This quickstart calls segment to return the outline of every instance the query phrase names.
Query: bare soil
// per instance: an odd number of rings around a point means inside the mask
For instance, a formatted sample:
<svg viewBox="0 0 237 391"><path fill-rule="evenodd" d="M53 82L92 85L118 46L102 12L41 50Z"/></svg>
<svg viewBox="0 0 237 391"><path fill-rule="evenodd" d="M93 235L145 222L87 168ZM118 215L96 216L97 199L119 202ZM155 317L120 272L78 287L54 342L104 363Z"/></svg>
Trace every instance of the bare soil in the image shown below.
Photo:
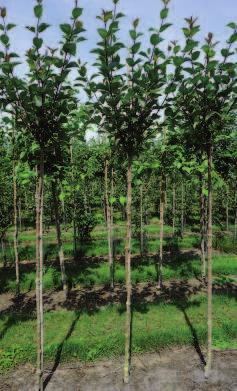
<svg viewBox="0 0 237 391"><path fill-rule="evenodd" d="M203 366L196 352L191 348L183 347L185 348L165 350L155 353L138 356L133 357L130 384L125 386L122 381L123 373L123 359L113 360L101 361L94 364L86 365L75 363L64 365L60 365L54 373L49 366L45 371L45 390L48 391L237 391L237 351L215 351L213 355L213 366L208 379L205 379L204 375ZM35 369L27 365L18 369L11 373L6 377L0 379L0 391L33 391L37 390L35 382Z"/></svg>

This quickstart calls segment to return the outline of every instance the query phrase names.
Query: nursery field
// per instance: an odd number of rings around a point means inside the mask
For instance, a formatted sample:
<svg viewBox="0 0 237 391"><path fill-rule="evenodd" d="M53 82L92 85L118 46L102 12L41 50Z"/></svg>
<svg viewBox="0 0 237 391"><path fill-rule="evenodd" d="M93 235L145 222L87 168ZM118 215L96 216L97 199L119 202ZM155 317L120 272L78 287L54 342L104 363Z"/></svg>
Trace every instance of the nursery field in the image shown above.
<svg viewBox="0 0 237 391"><path fill-rule="evenodd" d="M120 0L20 0L2 0L0 7L0 391L237 391L237 106L237 22L232 20L235 11L234 0L225 3L209 0L208 7L201 2L181 0Z"/></svg>

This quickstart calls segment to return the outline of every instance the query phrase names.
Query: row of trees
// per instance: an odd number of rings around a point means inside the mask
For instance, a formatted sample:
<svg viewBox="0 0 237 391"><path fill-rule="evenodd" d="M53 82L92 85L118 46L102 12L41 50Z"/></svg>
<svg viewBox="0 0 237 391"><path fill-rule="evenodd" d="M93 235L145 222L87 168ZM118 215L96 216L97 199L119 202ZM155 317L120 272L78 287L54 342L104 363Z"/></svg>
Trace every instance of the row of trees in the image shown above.
<svg viewBox="0 0 237 391"><path fill-rule="evenodd" d="M81 20L82 10L75 1L70 23L60 24L62 34L59 49L48 47L42 35L50 26L43 21L43 0L37 0L34 9L36 24L26 28L33 34L33 43L26 55L28 73L21 77L16 74L15 69L19 63L19 55L11 51L9 34L15 26L7 21L7 10L2 8L0 67L1 109L5 115L0 147L10 152L2 159L13 178L14 243L17 287L19 292L18 226L19 218L19 201L24 193L24 187L33 188L31 178L35 178L36 276L37 325L38 345L38 380L39 390L43 389L43 218L45 186L51 190L63 287L67 295L67 282L61 233L60 200L67 220L73 221L75 254L77 250L77 237L85 238L94 223L90 209L92 203L88 196L100 194L101 180L104 180L105 212L108 231L108 247L111 284L113 289L113 211L117 196L122 207L126 204L126 230L125 253L126 281L126 317L124 383L129 381L131 353L131 308L132 304L131 261L132 213L132 202L139 198L140 218L140 227L143 227L143 197L150 187L146 183L150 181L151 199L154 194L154 186L159 187L160 242L158 267L159 273L158 287L162 289L164 217L167 212L166 188L172 184L172 204L173 228L175 232L177 183L180 183L180 230L182 236L185 219L185 185L194 175L199 179L191 186L197 186L200 202L201 247L204 273L205 261L205 236L207 238L208 284L208 350L206 370L207 376L211 367L212 337L212 240L213 178L223 178L230 202L226 207L226 217L230 208L236 211L236 145L235 114L237 99L235 44L237 40L237 24L229 23L231 33L225 47L220 49L212 34L208 34L204 43L197 39L200 28L195 18L187 18L183 30L185 43L181 46L176 40L165 44L165 32L172 25L167 22L169 0L162 0L163 7L160 13L160 26L150 29L150 45L144 48L143 35L139 29L139 20L135 19L129 31L131 43L128 49L120 39L120 21L124 16L118 9L118 0L113 0L113 10L103 11L98 18L102 26L98 30L99 41L92 51L97 59L93 65L94 73L88 73L87 65L77 58L77 46L85 39L83 24ZM87 148L83 142L85 132L93 123L104 136L104 143ZM9 189L4 186L4 206L1 210L2 233L9 224L8 201ZM88 94L88 102L78 108L78 92L83 90ZM141 252L143 252L143 235L141 235ZM122 180L126 171L126 185ZM78 170L79 161L83 168Z"/></svg>

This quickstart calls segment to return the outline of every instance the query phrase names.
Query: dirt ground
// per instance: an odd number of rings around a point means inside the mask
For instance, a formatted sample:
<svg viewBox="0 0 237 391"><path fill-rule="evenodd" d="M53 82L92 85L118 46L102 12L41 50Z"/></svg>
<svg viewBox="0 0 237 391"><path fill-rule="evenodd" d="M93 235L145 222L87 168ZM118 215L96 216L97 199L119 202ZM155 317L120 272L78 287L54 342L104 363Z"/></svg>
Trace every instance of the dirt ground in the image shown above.
<svg viewBox="0 0 237 391"><path fill-rule="evenodd" d="M213 359L213 366L208 380L204 378L203 366L197 353L191 348L177 348L170 350L164 350L160 352L133 357L132 364L131 380L129 385L124 385L122 381L122 374L123 362L122 358L118 360L113 360L103 361L88 365L73 364L61 365L53 373L49 366L45 371L45 390L48 391L237 391L237 350L230 351L214 352ZM33 368L27 365L18 369L4 378L0 378L0 391L36 391L35 378L35 373Z"/></svg>

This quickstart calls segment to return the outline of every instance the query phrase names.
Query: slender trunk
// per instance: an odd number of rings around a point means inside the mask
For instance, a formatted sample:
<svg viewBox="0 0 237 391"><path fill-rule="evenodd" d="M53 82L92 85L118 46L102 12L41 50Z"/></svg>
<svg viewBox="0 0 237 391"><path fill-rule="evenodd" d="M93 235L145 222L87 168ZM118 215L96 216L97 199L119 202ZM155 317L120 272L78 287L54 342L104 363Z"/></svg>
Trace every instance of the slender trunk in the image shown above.
<svg viewBox="0 0 237 391"><path fill-rule="evenodd" d="M202 174L200 173L199 177L200 189L200 249L201 255L202 271L202 275L204 279L206 275L206 263L205 244L205 234L206 228L205 209L205 204L204 185L204 179Z"/></svg>
<svg viewBox="0 0 237 391"><path fill-rule="evenodd" d="M37 316L37 375L38 391L43 391L43 369L44 341L43 308L43 203L44 181L44 157L43 152L41 152L40 163L37 172L36 197L36 294Z"/></svg>
<svg viewBox="0 0 237 391"><path fill-rule="evenodd" d="M131 224L131 216L132 194L132 164L130 158L128 162L127 179L127 203L126 207L127 215L126 236L125 253L125 261L126 283L126 318L125 341L125 351L124 374L124 383L129 383L130 372L131 356L131 298L132 294L131 275L131 233L132 229Z"/></svg>
<svg viewBox="0 0 237 391"><path fill-rule="evenodd" d="M65 270L65 266L64 253L62 240L61 233L61 229L59 211L59 201L57 183L56 181L52 181L52 192L53 198L54 212L56 229L57 237L58 253L60 265L61 273L61 278L63 289L65 293L66 298L67 296L68 290L66 273Z"/></svg>
<svg viewBox="0 0 237 391"><path fill-rule="evenodd" d="M173 228L173 237L175 234L175 226L176 210L176 191L175 184L173 184L173 191L172 195L173 201L172 210Z"/></svg>
<svg viewBox="0 0 237 391"><path fill-rule="evenodd" d="M3 267L5 268L7 264L6 254L5 247L6 247L5 240L5 233L4 233L1 238L1 245L2 251Z"/></svg>
<svg viewBox="0 0 237 391"><path fill-rule="evenodd" d="M144 241L143 224L143 185L141 185L140 188L140 252L142 258L144 254Z"/></svg>
<svg viewBox="0 0 237 391"><path fill-rule="evenodd" d="M181 188L181 236L183 239L184 231L184 194L185 192L183 180L182 179Z"/></svg>
<svg viewBox="0 0 237 391"><path fill-rule="evenodd" d="M161 175L160 186L160 238L159 253L158 272L158 288L162 290L163 280L163 250L164 230L164 220L165 200L165 193L166 179L164 174L162 171Z"/></svg>
<svg viewBox="0 0 237 391"><path fill-rule="evenodd" d="M16 167L15 146L15 130L13 130L13 149L14 147L13 156L13 198L14 218L14 252L15 264L16 284L16 295L19 295L20 291L20 284L19 263L19 259L18 242L19 228L18 207L18 197L17 184Z"/></svg>
<svg viewBox="0 0 237 391"><path fill-rule="evenodd" d="M236 242L237 236L237 190L235 193L235 214L234 229L234 239Z"/></svg>
<svg viewBox="0 0 237 391"><path fill-rule="evenodd" d="M18 209L19 225L19 230L21 233L22 229L22 208L21 203L21 199L19 196L18 201Z"/></svg>
<svg viewBox="0 0 237 391"><path fill-rule="evenodd" d="M207 345L208 343L207 357L205 371L205 376L208 377L211 368L212 362L212 153L213 149L210 145L208 152L208 221L207 244L207 254L208 270L207 293L207 299L208 303L207 316L208 338Z"/></svg>
<svg viewBox="0 0 237 391"><path fill-rule="evenodd" d="M72 145L73 139L71 140L70 149L70 160L72 168L71 173L72 184L73 190L73 248L74 260L76 260L77 254L77 238L76 219L76 199L74 177L74 166L73 151L73 147Z"/></svg>
<svg viewBox="0 0 237 391"><path fill-rule="evenodd" d="M114 255L115 257L114 250L114 213L113 204L111 204L111 227L112 243L112 247L113 261L114 259ZM114 170L112 167L112 171L111 176L112 174L111 181L111 197L114 197Z"/></svg>
<svg viewBox="0 0 237 391"><path fill-rule="evenodd" d="M111 289L114 289L114 265L113 254L112 233L112 227L111 212L109 199L108 182L108 173L109 163L107 159L106 158L105 165L105 169L104 173L105 177L105 203L106 217L107 229L108 249L109 268L110 272L110 283Z"/></svg>
<svg viewBox="0 0 237 391"><path fill-rule="evenodd" d="M226 199L226 231L229 231L229 191L227 186Z"/></svg>

